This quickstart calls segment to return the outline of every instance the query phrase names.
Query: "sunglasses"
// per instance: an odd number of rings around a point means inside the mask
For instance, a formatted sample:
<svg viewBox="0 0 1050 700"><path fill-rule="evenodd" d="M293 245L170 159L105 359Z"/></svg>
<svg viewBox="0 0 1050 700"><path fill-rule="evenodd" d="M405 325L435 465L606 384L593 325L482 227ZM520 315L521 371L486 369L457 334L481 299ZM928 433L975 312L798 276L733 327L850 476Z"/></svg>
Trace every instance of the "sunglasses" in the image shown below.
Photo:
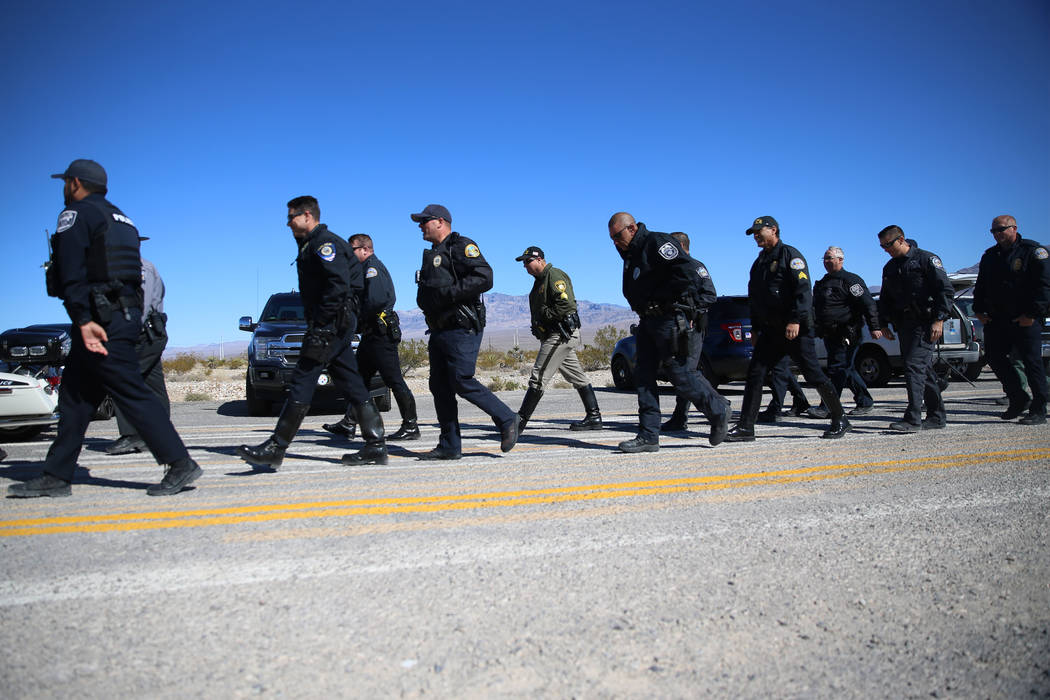
<svg viewBox="0 0 1050 700"><path fill-rule="evenodd" d="M1011 228L1016 228L1015 224L1008 226L998 226L990 228L990 232L996 234L1001 233Z"/></svg>

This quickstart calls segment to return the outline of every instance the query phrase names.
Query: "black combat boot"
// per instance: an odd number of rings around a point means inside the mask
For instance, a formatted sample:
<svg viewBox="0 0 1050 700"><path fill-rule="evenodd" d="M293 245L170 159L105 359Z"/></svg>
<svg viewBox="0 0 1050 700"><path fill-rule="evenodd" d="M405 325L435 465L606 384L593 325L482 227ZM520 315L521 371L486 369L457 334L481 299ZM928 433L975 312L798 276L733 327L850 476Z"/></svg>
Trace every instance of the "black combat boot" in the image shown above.
<svg viewBox="0 0 1050 700"><path fill-rule="evenodd" d="M370 399L368 402L354 406L355 416L361 428L361 434L365 441L365 445L359 452L344 454L341 461L345 464L352 465L376 464L383 465L387 464L388 455L384 437L384 428L381 415Z"/></svg>
<svg viewBox="0 0 1050 700"><path fill-rule="evenodd" d="M836 388L830 380L818 387L818 391L823 403L827 407L832 419L829 429L823 433L821 437L827 439L837 439L842 437L853 428L845 416Z"/></svg>
<svg viewBox="0 0 1050 700"><path fill-rule="evenodd" d="M599 408L592 386L589 384L585 386L578 388L578 392L581 398L586 412L585 417L580 421L574 422L569 425L570 429L575 431L590 430L603 430L603 425Z"/></svg>
<svg viewBox="0 0 1050 700"><path fill-rule="evenodd" d="M521 406L518 412L519 419L518 426L519 435L523 430L543 395L543 391L532 387L529 387L525 395Z"/></svg>
<svg viewBox="0 0 1050 700"><path fill-rule="evenodd" d="M660 432L676 432L685 431L687 427L688 400L676 396L676 405L671 417L661 425Z"/></svg>
<svg viewBox="0 0 1050 700"><path fill-rule="evenodd" d="M355 436L357 427L354 419L352 406L348 405L344 417L339 421L335 423L327 423L322 425L323 429L329 432L346 438L352 441Z"/></svg>
<svg viewBox="0 0 1050 700"><path fill-rule="evenodd" d="M308 403L296 403L289 400L284 404L276 426L273 435L260 445L253 447L242 445L237 448L238 454L246 461L254 465L268 465L276 471L281 464L287 448L297 432L310 406Z"/></svg>
<svg viewBox="0 0 1050 700"><path fill-rule="evenodd" d="M397 431L385 439L392 441L406 440L420 440L420 432L418 427L415 400L410 390L402 392L393 392L402 420L401 425Z"/></svg>

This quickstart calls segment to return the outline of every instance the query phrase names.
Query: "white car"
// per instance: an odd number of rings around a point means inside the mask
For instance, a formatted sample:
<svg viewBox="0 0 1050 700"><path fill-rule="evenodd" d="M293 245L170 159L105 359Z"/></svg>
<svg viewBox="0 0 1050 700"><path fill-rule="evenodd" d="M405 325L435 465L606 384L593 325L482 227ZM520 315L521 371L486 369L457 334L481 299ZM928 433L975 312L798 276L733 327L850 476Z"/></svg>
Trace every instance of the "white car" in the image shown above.
<svg viewBox="0 0 1050 700"><path fill-rule="evenodd" d="M0 372L0 440L29 439L47 427L57 424L58 416L56 410L58 399L57 389L46 379L17 373Z"/></svg>

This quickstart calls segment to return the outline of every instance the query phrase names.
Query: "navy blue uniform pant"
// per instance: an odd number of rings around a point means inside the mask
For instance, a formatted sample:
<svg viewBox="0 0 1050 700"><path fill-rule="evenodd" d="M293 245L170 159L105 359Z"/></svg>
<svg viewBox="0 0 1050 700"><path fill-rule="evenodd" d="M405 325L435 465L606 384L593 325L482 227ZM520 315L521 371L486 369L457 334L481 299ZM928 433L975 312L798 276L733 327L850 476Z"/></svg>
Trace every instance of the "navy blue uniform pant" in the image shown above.
<svg viewBox="0 0 1050 700"><path fill-rule="evenodd" d="M1041 356L1041 333L1043 325L1039 318L1030 327L1023 327L1016 323L1005 319L993 319L984 326L985 352L988 363L1001 381L1011 404L1016 405L1023 403L1026 397L1019 377L1010 360L1011 349L1021 361L1032 395L1030 409L1032 414L1045 415L1048 396L1047 379Z"/></svg>
<svg viewBox="0 0 1050 700"><path fill-rule="evenodd" d="M767 409L770 413L780 414L786 395L790 391L793 398L793 410L797 405L799 408L810 405L791 367L791 359L790 355L784 355L767 373L767 382L772 394Z"/></svg>
<svg viewBox="0 0 1050 700"><path fill-rule="evenodd" d="M135 346L141 329L141 309L128 309L129 321L120 310L115 311L110 322L104 325L108 338L104 344L108 352L106 356L90 352L85 348L79 327L74 325L71 330L72 347L65 366L59 391L58 409L59 413L58 433L47 454L43 471L62 480L71 481L86 431L95 410L108 393L148 447L159 464L170 464L189 455L187 450L174 428L157 397L144 383Z"/></svg>
<svg viewBox="0 0 1050 700"><path fill-rule="evenodd" d="M694 329L690 335L688 342L688 353L687 362L689 366L694 368L702 374L701 362L701 358L703 343L705 336L705 330L698 331ZM688 408L689 400L681 394L676 392L676 405L674 411L675 415L679 415L684 416ZM697 406L698 410L702 410Z"/></svg>
<svg viewBox="0 0 1050 700"><path fill-rule="evenodd" d="M481 334L471 330L451 329L431 332L428 345L430 368L429 387L434 401L440 432L438 449L458 454L463 449L458 414L457 395L472 403L491 417L495 426L502 431L517 419L517 414L502 402L487 388L475 378L476 362L482 338Z"/></svg>
<svg viewBox="0 0 1050 700"><path fill-rule="evenodd" d="M946 413L937 376L933 368L935 344L930 341L930 323L903 322L895 324L904 365L908 402L903 421L916 425L921 425L923 404L925 404L927 419L933 422L943 424L946 420Z"/></svg>
<svg viewBox="0 0 1050 700"><path fill-rule="evenodd" d="M637 387L639 420L639 436L649 442L658 442L661 416L656 382L657 370L662 364L677 394L696 405L709 421L722 415L727 410L725 401L713 388L706 378L697 370L695 358L691 360L690 341L695 334L687 328L680 331L676 329L681 319L675 316L642 316L636 335L636 363L635 374Z"/></svg>
<svg viewBox="0 0 1050 700"><path fill-rule="evenodd" d="M359 405L367 402L371 396L359 372L356 357L350 341L351 334L347 334L344 338L338 339L328 351L329 359L323 362L301 356L291 376L288 399L294 403L310 403L316 390L317 381L326 366L336 386L352 405Z"/></svg>
<svg viewBox="0 0 1050 700"><path fill-rule="evenodd" d="M739 425L745 428L752 429L760 409L762 389L768 370L774 367L786 357L791 357L801 370L806 381L813 386L819 386L831 382L819 365L815 349L815 341L812 329L800 329L799 335L791 341L785 337L785 328L763 328L758 335L749 365Z"/></svg>
<svg viewBox="0 0 1050 700"><path fill-rule="evenodd" d="M859 347L859 341L847 345L844 338L832 335L824 338L824 343L827 351L828 373L838 395L841 395L843 388L847 387L852 391L857 407L870 406L874 404L873 398L868 390L866 385L854 366L855 357Z"/></svg>
<svg viewBox="0 0 1050 700"><path fill-rule="evenodd" d="M167 343L167 333L157 333L148 337L143 331L140 335L136 349L139 361L139 368L147 387L157 396L166 415L170 417L170 401L168 396L163 372L162 355ZM116 417L120 436L135 437L137 433L131 423L118 407Z"/></svg>
<svg viewBox="0 0 1050 700"><path fill-rule="evenodd" d="M392 341L389 336L369 333L363 336L357 350L357 356L358 369L367 388L376 372L378 372L384 383L396 397L410 396L411 392L404 379L401 369L398 353L398 344Z"/></svg>

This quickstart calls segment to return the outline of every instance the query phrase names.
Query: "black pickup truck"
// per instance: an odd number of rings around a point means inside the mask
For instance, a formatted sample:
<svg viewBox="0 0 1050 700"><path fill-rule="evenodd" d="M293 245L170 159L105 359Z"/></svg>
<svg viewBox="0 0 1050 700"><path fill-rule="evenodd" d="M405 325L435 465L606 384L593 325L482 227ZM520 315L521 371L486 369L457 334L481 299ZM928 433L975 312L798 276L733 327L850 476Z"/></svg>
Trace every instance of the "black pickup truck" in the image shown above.
<svg viewBox="0 0 1050 700"><path fill-rule="evenodd" d="M302 342L307 326L299 292L274 293L266 303L258 322L254 322L251 316L240 317L239 330L253 333L249 346L245 390L249 413L254 416L269 415L274 402L283 401L294 368L298 360ZM314 403L329 402L342 398L326 370L320 375ZM379 411L389 411L391 406L390 392L378 375L373 377L369 389ZM354 347L359 342L355 336Z"/></svg>

